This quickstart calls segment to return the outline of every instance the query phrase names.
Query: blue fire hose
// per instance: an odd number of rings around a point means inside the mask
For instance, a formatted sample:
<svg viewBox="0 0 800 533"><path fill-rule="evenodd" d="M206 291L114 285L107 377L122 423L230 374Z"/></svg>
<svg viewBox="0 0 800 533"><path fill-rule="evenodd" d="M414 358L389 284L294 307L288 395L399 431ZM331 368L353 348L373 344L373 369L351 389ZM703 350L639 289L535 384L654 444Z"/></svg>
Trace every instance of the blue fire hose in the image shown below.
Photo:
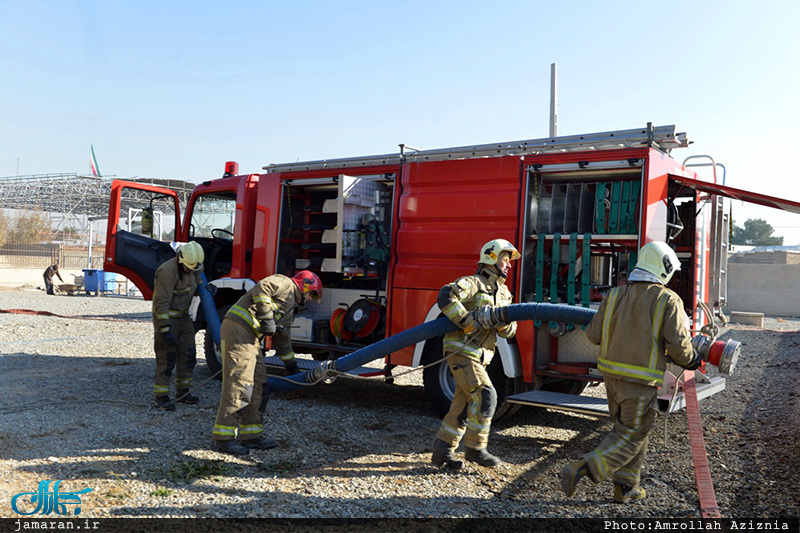
<svg viewBox="0 0 800 533"><path fill-rule="evenodd" d="M201 271L200 275L201 279L201 283L197 288L200 298L201 305L207 326L207 330L211 333L214 344L219 347L221 341L220 332L221 322L219 318L215 303L212 295L208 288L208 282L205 273Z"/></svg>
<svg viewBox="0 0 800 533"><path fill-rule="evenodd" d="M316 382L327 372L343 373L362 366L367 363L414 344L443 335L458 328L448 317L440 317L434 320L409 329L335 360L321 362L316 368L281 379L269 377L269 389L274 392L286 392L299 389L301 384ZM537 320L586 325L597 312L592 309L561 304L537 303L511 304L501 309L501 317L505 322L529 320Z"/></svg>

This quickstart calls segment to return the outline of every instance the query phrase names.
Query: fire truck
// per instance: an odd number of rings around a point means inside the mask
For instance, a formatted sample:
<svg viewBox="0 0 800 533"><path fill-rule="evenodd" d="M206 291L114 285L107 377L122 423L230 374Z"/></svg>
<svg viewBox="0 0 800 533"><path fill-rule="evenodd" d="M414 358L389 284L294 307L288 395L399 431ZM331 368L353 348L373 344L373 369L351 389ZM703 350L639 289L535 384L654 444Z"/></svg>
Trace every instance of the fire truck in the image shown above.
<svg viewBox="0 0 800 533"><path fill-rule="evenodd" d="M517 303L544 302L596 308L607 289L625 283L641 245L657 239L673 245L682 265L669 286L682 297L691 331L715 332L725 306L730 197L800 213L800 204L725 186L725 167L706 156L694 156L680 164L670 152L690 145L686 135L671 126L655 127L649 123L645 128L421 151L403 146L392 154L267 165L260 174L239 174L237 163L226 163L224 176L195 186L181 219L177 193L169 189L118 180L112 185L104 269L124 275L151 299L155 269L174 254L174 242L197 241L205 251L204 269L219 317L261 278L277 273L290 276L301 269L316 272L324 283L323 302L308 304L295 320L292 336L295 352L311 354L316 361L334 359L441 316L435 300L442 285L474 272L481 245L497 237L511 241L522 254L506 282ZM498 391L498 416L508 415L524 404L596 414L608 413L605 400L581 394L587 386L603 382L596 368L598 349L587 340L580 325L537 321L519 322L515 339L501 339L488 371ZM429 365L441 358L441 336L386 355L382 375L390 383L394 367L423 367L424 388L436 413L444 415L455 388L447 364ZM658 406L666 411L684 406L675 376L665 380ZM698 396L702 398L725 389L725 378L698 374ZM207 330L204 355L212 373L221 368L218 350ZM198 331L207 326L202 306L194 304L191 311Z"/></svg>

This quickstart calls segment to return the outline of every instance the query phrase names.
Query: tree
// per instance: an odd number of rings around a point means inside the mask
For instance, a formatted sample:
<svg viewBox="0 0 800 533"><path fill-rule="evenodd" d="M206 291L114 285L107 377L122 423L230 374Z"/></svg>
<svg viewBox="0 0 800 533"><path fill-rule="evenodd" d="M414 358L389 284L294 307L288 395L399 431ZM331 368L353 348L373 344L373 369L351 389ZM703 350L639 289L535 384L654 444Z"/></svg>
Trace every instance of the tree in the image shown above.
<svg viewBox="0 0 800 533"><path fill-rule="evenodd" d="M732 228L731 237L731 243L735 245L774 246L779 246L783 245L784 237L773 236L774 230L772 226L763 219L749 219L744 222L743 227L739 227L734 223Z"/></svg>
<svg viewBox="0 0 800 533"><path fill-rule="evenodd" d="M11 225L11 234L14 242L20 244L39 244L49 239L51 232L51 222L49 217L42 211L35 209L22 214L15 219Z"/></svg>
<svg viewBox="0 0 800 533"><path fill-rule="evenodd" d="M9 224L8 219L5 215L2 209L0 209L0 248L4 245L8 239L9 229Z"/></svg>

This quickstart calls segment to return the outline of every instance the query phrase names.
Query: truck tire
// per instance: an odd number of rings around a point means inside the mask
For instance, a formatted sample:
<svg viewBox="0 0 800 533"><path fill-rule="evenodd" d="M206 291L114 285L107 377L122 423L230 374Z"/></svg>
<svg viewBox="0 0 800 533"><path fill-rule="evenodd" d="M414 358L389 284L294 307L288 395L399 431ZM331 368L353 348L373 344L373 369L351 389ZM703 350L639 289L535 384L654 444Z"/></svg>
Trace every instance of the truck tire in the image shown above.
<svg viewBox="0 0 800 533"><path fill-rule="evenodd" d="M222 380L221 373L222 367L221 354L214 344L212 336L207 327L204 336L204 350L205 358L210 374L218 380ZM229 305L218 309L218 314L221 321L231 306Z"/></svg>
<svg viewBox="0 0 800 533"><path fill-rule="evenodd" d="M455 390L455 382L447 364L444 360L442 363L423 369L423 381L426 394L432 407L439 417L443 417L448 413ZM487 372L497 392L497 407L493 419L494 420L510 416L518 410L520 405L507 402L506 398L516 392L516 380L504 375L501 358L497 355L493 358L491 363L487 368ZM422 360L423 365L427 365L442 358L442 337L437 337L426 342Z"/></svg>

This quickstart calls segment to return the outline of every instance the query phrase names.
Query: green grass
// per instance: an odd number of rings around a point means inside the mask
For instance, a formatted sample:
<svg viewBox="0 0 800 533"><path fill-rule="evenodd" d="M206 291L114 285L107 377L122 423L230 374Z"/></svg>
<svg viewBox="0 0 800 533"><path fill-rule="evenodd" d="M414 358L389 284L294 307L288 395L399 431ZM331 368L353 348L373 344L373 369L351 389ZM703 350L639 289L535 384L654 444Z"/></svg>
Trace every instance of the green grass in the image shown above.
<svg viewBox="0 0 800 533"><path fill-rule="evenodd" d="M190 460L174 465L165 472L166 477L177 482L191 483L198 479L203 479L207 478L216 481L232 472L232 467L224 461L218 460L213 460L209 461L203 460Z"/></svg>
<svg viewBox="0 0 800 533"><path fill-rule="evenodd" d="M159 488L154 490L149 493L153 496L167 497L171 495L174 491L173 489L161 488Z"/></svg>
<svg viewBox="0 0 800 533"><path fill-rule="evenodd" d="M257 464L257 469L261 471L271 472L276 473L285 473L297 470L297 467L294 463L282 460L277 462L269 463L264 463L262 462Z"/></svg>

